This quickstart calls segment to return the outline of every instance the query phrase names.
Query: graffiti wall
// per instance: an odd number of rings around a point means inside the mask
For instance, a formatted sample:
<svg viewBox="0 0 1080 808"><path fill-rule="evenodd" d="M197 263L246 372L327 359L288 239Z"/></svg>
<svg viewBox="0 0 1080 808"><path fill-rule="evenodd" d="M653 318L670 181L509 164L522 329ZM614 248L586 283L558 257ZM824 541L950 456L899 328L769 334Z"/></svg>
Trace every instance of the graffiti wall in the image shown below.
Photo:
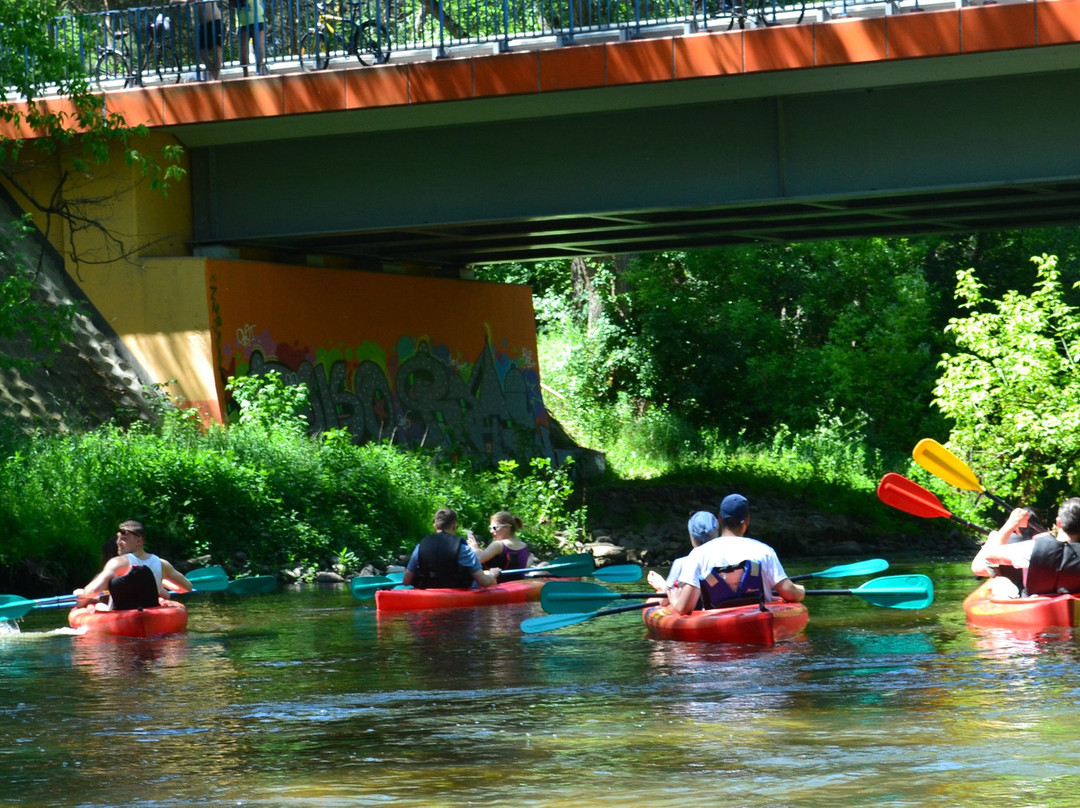
<svg viewBox="0 0 1080 808"><path fill-rule="evenodd" d="M311 395L311 409L307 414L313 433L339 427L349 429L357 443L383 440L501 458L534 455L552 456L548 419L540 392L531 292L527 287L456 280L402 276L208 259L207 284L219 397L226 402L224 385L228 377L279 372L289 384L306 383Z"/></svg>

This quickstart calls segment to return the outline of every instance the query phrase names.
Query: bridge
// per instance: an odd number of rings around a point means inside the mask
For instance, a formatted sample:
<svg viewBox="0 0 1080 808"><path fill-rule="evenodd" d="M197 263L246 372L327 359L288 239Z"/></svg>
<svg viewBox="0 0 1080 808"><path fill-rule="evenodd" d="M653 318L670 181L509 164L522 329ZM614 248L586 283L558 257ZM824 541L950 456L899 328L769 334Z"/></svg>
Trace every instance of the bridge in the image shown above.
<svg viewBox="0 0 1080 808"><path fill-rule="evenodd" d="M290 255L334 254L366 266L388 262L449 265L797 239L970 230L1075 221L1080 190L1080 155L1071 143L1080 126L1080 105L1071 103L1080 73L1078 7L1074 0L1040 0L929 11L877 5L879 14L799 24L671 36L671 23L637 26L634 39L580 45L418 61L391 52L388 64L366 68L343 58L326 71L194 85L163 86L110 93L110 104L132 119L171 133L192 152L196 244L244 246Z"/></svg>
<svg viewBox="0 0 1080 808"><path fill-rule="evenodd" d="M190 183L165 200L137 190L117 221L144 241L141 266L71 273L137 356L150 380L181 379L181 397L219 418L226 375L270 367L317 389L319 425L347 425L367 438L391 435L503 454L532 427L540 450L550 453L536 367L528 291L501 288L494 297L468 280L468 264L787 240L942 232L1076 222L1080 201L1080 154L1073 144L1080 127L1080 0L1037 0L941 8L868 3L846 18L828 18L822 7L776 10L778 25L714 30L709 19L654 17L629 26L483 42L469 34L447 47L389 49L386 63L367 67L343 52L326 69L305 71L296 53L272 57L269 76L242 78L231 61L218 81L108 86L107 105L151 129L150 143L180 142L189 154Z"/></svg>

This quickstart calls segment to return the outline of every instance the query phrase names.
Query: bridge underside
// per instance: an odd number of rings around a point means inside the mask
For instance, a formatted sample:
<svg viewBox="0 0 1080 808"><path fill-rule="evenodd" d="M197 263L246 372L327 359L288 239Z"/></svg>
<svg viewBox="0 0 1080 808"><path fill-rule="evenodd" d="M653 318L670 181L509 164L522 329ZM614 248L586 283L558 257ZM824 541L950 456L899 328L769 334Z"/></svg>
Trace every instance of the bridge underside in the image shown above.
<svg viewBox="0 0 1080 808"><path fill-rule="evenodd" d="M546 97L516 97L428 105L423 109L360 110L263 121L176 128L175 133L191 147L197 244L258 248L293 257L306 254L340 255L359 266L410 262L451 265L779 241L969 231L1080 222L1080 104L1075 104L1080 48L1065 46L1014 53L976 55L569 92Z"/></svg>

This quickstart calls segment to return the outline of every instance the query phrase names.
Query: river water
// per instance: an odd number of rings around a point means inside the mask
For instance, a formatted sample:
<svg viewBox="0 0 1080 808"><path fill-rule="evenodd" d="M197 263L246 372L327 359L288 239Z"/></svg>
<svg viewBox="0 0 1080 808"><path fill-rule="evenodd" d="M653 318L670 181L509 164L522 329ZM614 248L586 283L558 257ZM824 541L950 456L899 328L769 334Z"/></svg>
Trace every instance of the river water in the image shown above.
<svg viewBox="0 0 1080 808"><path fill-rule="evenodd" d="M0 634L0 806L289 806L323 808L346 806L686 806L969 806L1074 808L1080 798L1080 655L1073 632L1033 635L967 628L959 603L975 585L964 563L895 564L890 573L923 572L935 579L935 606L918 612L876 608L855 597L814 598L805 638L768 650L647 640L638 613L612 615L547 634L521 634L519 621L541 613L538 605L382 616L341 589L311 589L250 597L191 596L189 634L153 641L72 636L60 611L35 611L20 623L21 634ZM791 574L825 568L833 562L787 563ZM813 587L858 586L858 580L810 582Z"/></svg>

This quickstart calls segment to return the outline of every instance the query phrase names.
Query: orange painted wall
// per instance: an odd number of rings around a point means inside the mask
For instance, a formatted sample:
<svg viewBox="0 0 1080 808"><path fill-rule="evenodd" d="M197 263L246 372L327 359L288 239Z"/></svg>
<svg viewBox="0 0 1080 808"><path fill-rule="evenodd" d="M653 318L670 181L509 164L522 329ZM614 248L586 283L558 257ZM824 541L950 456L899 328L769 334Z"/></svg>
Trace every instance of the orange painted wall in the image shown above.
<svg viewBox="0 0 1080 808"><path fill-rule="evenodd" d="M359 443L381 438L500 457L528 453L551 455L547 418L540 392L531 291L526 287L478 282L208 259L206 268L212 344L220 394L229 375L257 375L275 369L290 383L306 382L313 398L308 420L315 431L347 426Z"/></svg>

